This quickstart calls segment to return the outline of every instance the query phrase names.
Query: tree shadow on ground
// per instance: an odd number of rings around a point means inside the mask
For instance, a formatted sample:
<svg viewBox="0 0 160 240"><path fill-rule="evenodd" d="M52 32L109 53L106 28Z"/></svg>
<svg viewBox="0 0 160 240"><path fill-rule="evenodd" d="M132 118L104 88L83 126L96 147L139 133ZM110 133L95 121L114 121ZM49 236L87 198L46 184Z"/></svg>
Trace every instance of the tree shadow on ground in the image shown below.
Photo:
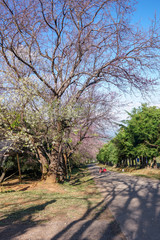
<svg viewBox="0 0 160 240"><path fill-rule="evenodd" d="M105 219L105 217L101 219L101 216L105 211L108 207L104 200L100 202L96 205L93 208L88 198L81 198L87 202L87 206L88 206L87 210L81 218L77 220L71 222L71 219L67 226L59 231L57 234L53 233L50 239L56 240L57 239L73 240L84 239L105 240L107 235L107 240L116 239L115 236L118 236L118 239L125 239L121 235L121 231L117 223L113 217ZM0 239L4 240L19 239L25 237L29 230L34 232L35 227L40 224L40 221L35 221L32 217L34 213L42 211L46 206L53 203L59 199L55 197L54 200L45 203L40 205L28 208L24 210L20 210L13 212L15 213L10 213L6 214L5 218L0 222L1 230L0 235ZM34 236L33 239L43 239L40 232L38 232L38 235ZM25 218L25 221L22 220Z"/></svg>
<svg viewBox="0 0 160 240"><path fill-rule="evenodd" d="M109 206L117 220L120 224L121 228L127 236L129 240L160 240L160 228L159 230L160 222L160 181L151 179L131 176L124 174L117 173L113 172L108 172L108 174L99 176L96 173L96 167L94 166L90 168L92 172L96 177L96 181L98 185L102 191L101 191L106 200L109 204Z"/></svg>
<svg viewBox="0 0 160 240"><path fill-rule="evenodd" d="M67 239L68 240L81 240L79 239L88 240L111 240L115 239L119 240L122 239L126 239L122 234L119 225L115 220L113 217L107 217L109 216L103 217L101 219L101 216L105 211L108 207L108 203L107 205L104 200L99 203L95 206L91 207L90 203L87 199L88 204L88 208L87 210L82 217L77 220L71 222L64 228L54 236L51 240Z"/></svg>
<svg viewBox="0 0 160 240"><path fill-rule="evenodd" d="M51 240L58 240L62 239L73 240L82 240L80 239L87 240L124 240L126 239L122 233L119 225L115 219L111 215L110 218L104 214L105 212L108 208L109 204L114 198L114 193L111 198L110 201L106 202L105 197L103 200L93 207L91 207L90 202L88 199L86 199L88 206L87 210L82 217L77 220L71 222L54 236ZM100 177L102 177L101 174ZM96 170L97 172L97 167Z"/></svg>
<svg viewBox="0 0 160 240"><path fill-rule="evenodd" d="M160 234L159 230L160 222L160 182L136 177L131 177L125 174L113 173L109 172L102 174L98 174L98 167L94 166L90 167L91 172L95 178L96 185L98 185L104 199L93 207L88 198L81 198L87 202L87 210L82 217L73 221L71 220L65 223L62 218L61 224L63 224L59 230L51 232L50 238L40 238L42 235L37 235L33 240L39 239L62 240L122 240L126 239L122 233L121 230L126 234L128 240L160 240ZM27 220L27 224L24 223L20 223L22 218L21 213L24 217L28 215L28 211L24 212L19 211L17 223L12 224L12 232L8 235L7 235L11 228L8 222L2 232L3 239L9 240L15 237L23 235L29 228L33 229L39 222L33 221L30 215ZM41 205L40 204L38 209L33 207L29 209L31 212L44 210L43 209L48 205L59 199L55 198L56 199ZM109 207L116 218L116 220L112 217L105 217L105 212L108 208ZM12 214L6 216L6 221L12 218ZM51 223L50 228L54 227ZM21 224L21 229L18 225ZM11 236L8 239L7 236Z"/></svg>
<svg viewBox="0 0 160 240"><path fill-rule="evenodd" d="M6 212L6 215L4 219L0 221L0 226L2 230L0 232L0 239L3 240L10 240L15 237L19 236L23 234L30 228L32 228L38 224L39 222L32 219L32 215L35 213L42 211L46 206L55 202L57 200L53 200L46 202L46 203L34 206L24 209L16 211L13 213L7 214ZM23 220L25 216L26 218L27 219Z"/></svg>
<svg viewBox="0 0 160 240"><path fill-rule="evenodd" d="M120 236L121 229L126 235L127 239L132 240L160 240L160 233L159 229L160 223L160 181L136 177L131 177L124 174L115 173L107 172L107 174L98 174L98 167L91 165L91 173L95 176L95 180L97 184L101 190L101 192L104 197L103 201L93 208L89 206L87 211L82 218L72 222L56 235L51 240L65 239L74 240L78 240L82 239L85 240L94 239L98 240L109 239L123 239L122 235ZM111 209L116 219L120 224L121 228L120 228L115 220L104 226L102 221L100 225L96 221L102 213L104 209L109 207ZM94 209L94 208L104 207L102 211L98 211L96 215L88 220L87 218ZM95 238L89 237L88 233L95 235ZM97 235L97 230L102 235ZM103 225L102 229L99 227ZM97 226L94 223L96 222ZM77 225L77 228L74 227Z"/></svg>
<svg viewBox="0 0 160 240"><path fill-rule="evenodd" d="M51 238L44 238L46 239L57 240L55 239L74 240L82 239L85 240L107 240L105 239L111 240L116 239L114 240L126 239L122 236L121 231L119 226L112 216L106 220L105 217L101 219L101 216L109 206L105 202L105 200L103 200L96 205L92 207L90 202L88 198L81 198L86 201L88 206L87 210L81 218L77 220L70 222L66 227L61 230L55 235L55 233L52 234ZM51 204L58 200L58 198L54 198L56 199L43 204L39 205L35 207L31 207L24 210L20 210L10 214L6 215L5 219L2 220L0 224L3 228L0 234L2 240L21 239L20 237L23 235L22 239L30 228L30 231L40 223L39 221L35 221L31 218L34 212L41 211L49 204ZM38 239L45 239L41 236L41 232L38 232L38 236L33 234L33 240ZM24 221L21 220L25 217L28 219ZM17 221L12 222L13 219ZM49 226L52 228L52 225ZM29 238L24 238L27 239Z"/></svg>

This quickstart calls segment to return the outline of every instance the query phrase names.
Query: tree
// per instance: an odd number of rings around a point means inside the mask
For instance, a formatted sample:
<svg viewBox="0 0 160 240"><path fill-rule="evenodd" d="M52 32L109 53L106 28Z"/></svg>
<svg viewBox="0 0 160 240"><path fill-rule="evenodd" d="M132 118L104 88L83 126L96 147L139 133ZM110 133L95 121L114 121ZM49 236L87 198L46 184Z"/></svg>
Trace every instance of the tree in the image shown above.
<svg viewBox="0 0 160 240"><path fill-rule="evenodd" d="M117 150L118 162L121 166L123 162L123 164L128 166L127 159L132 160L136 159L138 156L140 159L140 164L142 168L147 165L148 160L159 155L160 147L160 140L159 136L160 130L160 109L154 106L149 108L146 104L142 104L142 106L138 108L134 108L131 113L128 113L130 118L122 123L118 133L112 140L115 145ZM109 153L108 149L109 145L103 147L99 154L104 153L103 148L107 149L107 154ZM133 166L133 161L132 164Z"/></svg>
<svg viewBox="0 0 160 240"><path fill-rule="evenodd" d="M60 110L62 115L60 116L55 113L55 108L56 102L51 104L47 103L40 98L36 93L42 89L38 88L33 85L29 87L26 83L27 79L21 80L21 86L17 89L9 90L6 98L6 94L2 97L0 113L0 127L3 132L3 137L11 141L12 143L12 148L16 147L16 151L26 154L27 151L33 157L33 164L35 156L36 156L41 165L42 175L42 179L45 179L50 174L49 166L52 161L52 144L57 139L56 130L56 121L57 117L61 120L65 120L65 127L67 131L63 132L63 144L62 157L63 163L62 167L65 174L68 172L68 160L75 151L79 150L82 152L84 148L81 142L87 139L87 145L90 140L90 147L94 145L95 139L100 135L96 133L97 130L96 126L102 127L101 121L108 124L112 117L112 108L116 98L115 94L100 94L92 88L86 95L80 98L75 106L67 105L64 109L63 105ZM61 177L58 171L57 177Z"/></svg>
<svg viewBox="0 0 160 240"><path fill-rule="evenodd" d="M142 159L142 165L146 166L146 162L144 157L152 158L159 155L160 147L159 130L160 132L160 120L159 122L160 116L160 109L154 106L150 107L145 104L142 105L142 106L137 109L133 109L133 110L130 115L131 119L127 121L127 126L126 130L132 139L132 142L135 154L133 155L140 156Z"/></svg>
<svg viewBox="0 0 160 240"><path fill-rule="evenodd" d="M112 164L111 165L119 163L118 162L118 153L117 149L118 150L116 146L113 142L112 140L110 141L102 147L97 155L97 160L102 163L108 164L108 165Z"/></svg>
<svg viewBox="0 0 160 240"><path fill-rule="evenodd" d="M159 30L156 24L152 24L152 26L148 32L144 32L136 27L129 24L129 18L133 10L134 5L133 1L115 0L99 0L76 1L64 0L59 1L53 0L23 0L19 2L12 0L0 0L1 21L0 24L0 46L3 66L7 64L10 74L15 80L18 88L21 83L22 79L28 78L28 86L35 84L41 87L41 91L36 91L40 98L47 103L53 106L56 117L54 123L54 141L52 141L52 149L50 157L49 171L55 180L59 171L63 179L64 172L63 149L67 146L64 142L64 135L68 136L69 120L66 114L62 114L67 106L76 106L78 102L88 91L92 86L99 86L104 83L109 92L112 85L117 87L122 90L126 89L127 85L139 89L146 90L148 86L154 84L154 79L151 78L148 72L154 70L158 75L159 61ZM4 77L5 71L2 71L1 82Z"/></svg>

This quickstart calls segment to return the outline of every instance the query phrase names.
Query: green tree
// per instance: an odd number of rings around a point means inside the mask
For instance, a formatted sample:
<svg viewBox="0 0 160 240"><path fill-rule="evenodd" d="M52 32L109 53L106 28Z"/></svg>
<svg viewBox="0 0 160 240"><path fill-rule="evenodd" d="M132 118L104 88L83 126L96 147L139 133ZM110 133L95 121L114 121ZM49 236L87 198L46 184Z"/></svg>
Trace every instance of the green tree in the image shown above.
<svg viewBox="0 0 160 240"><path fill-rule="evenodd" d="M116 153L117 163L120 165L128 165L128 160L131 161L133 166L133 160L135 160L138 156L140 159L141 168L147 165L148 160L159 155L160 149L160 109L154 106L150 107L144 104L138 108L134 108L131 113L128 113L129 119L122 122L120 129L118 133L111 142L103 146L100 150L99 154L97 155L97 159L103 162L110 161L110 158L113 146L112 145L112 141L116 149Z"/></svg>
<svg viewBox="0 0 160 240"><path fill-rule="evenodd" d="M130 136L131 137L134 150L134 155L140 156L143 158L146 157L151 158L159 155L160 145L160 139L159 135L160 131L160 109L155 107L156 106L150 107L149 107L145 104L142 105L142 106L137 109L133 109L132 113L130 115L131 119L127 121L127 126L126 130L127 132ZM142 160L142 164L145 165L145 158L144 161Z"/></svg>
<svg viewBox="0 0 160 240"><path fill-rule="evenodd" d="M110 165L108 164L114 165L112 164L117 164L118 162L118 154L117 149L115 145L111 140L110 142L106 144L100 149L98 154L97 155L97 159L99 162L105 164L103 163Z"/></svg>

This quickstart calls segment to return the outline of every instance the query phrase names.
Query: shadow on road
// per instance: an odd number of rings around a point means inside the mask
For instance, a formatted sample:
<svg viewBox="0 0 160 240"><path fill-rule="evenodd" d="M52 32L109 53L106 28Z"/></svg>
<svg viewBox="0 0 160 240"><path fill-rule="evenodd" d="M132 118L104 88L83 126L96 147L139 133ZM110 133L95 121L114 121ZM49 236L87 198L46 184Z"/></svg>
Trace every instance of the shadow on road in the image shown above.
<svg viewBox="0 0 160 240"><path fill-rule="evenodd" d="M160 181L145 178L129 176L125 174L122 174L114 172L109 172L98 177L96 166L90 166L90 170L95 177L95 180L107 202L114 215L120 224L121 228L127 237L127 239L134 240L160 240Z"/></svg>
<svg viewBox="0 0 160 240"><path fill-rule="evenodd" d="M79 239L88 240L107 240L105 239L112 240L125 240L125 238L121 232L121 230L119 226L113 217L114 216L110 216L110 218L100 217L105 211L108 207L108 203L104 199L93 207L90 202L88 198L81 199L87 201L87 210L81 218L75 221L69 222L65 225L63 220L63 225L59 231L55 235L55 232L47 228L53 228L55 227L54 223L48 226L47 224L45 229L46 233L45 238L43 234L45 223L42 225L39 221L35 221L32 217L35 212L41 212L48 205L53 203L57 201L55 197L55 199L44 204L39 205L35 207L31 207L24 210L18 210L13 213L6 213L6 216L0 223L1 230L0 235L0 239L3 240L20 239L43 240L47 239L54 240L62 239L67 240L81 240ZM32 237L26 238L28 231L33 232ZM36 236L34 230L38 226L43 227L37 231ZM27 217L25 221L21 220L25 218L23 217ZM49 231L49 236L47 236L47 231Z"/></svg>
<svg viewBox="0 0 160 240"><path fill-rule="evenodd" d="M105 198L99 203L93 207L90 206L90 202L86 199L88 206L88 208L84 215L79 219L75 221L74 221L69 224L55 235L52 239L53 240L67 239L68 240L107 240L124 240L126 239L122 233L118 223L117 222L113 217L111 222L103 219L103 216L101 220L101 216L105 211L114 198L114 194L113 194L111 199L107 202ZM96 177L98 172L98 168L96 166L92 166L91 170L93 175L94 180ZM94 216L90 217L88 217L92 215L92 212L94 212ZM102 175L98 176L98 177L102 178ZM96 209L96 213L95 215L95 211Z"/></svg>
<svg viewBox="0 0 160 240"><path fill-rule="evenodd" d="M2 227L2 231L0 231L0 239L3 240L10 240L25 233L29 228L32 228L36 226L39 222L40 221L36 221L32 220L32 216L35 212L39 212L43 210L46 206L55 202L55 200L51 200L43 204L38 205L27 208L24 210L18 210L13 213L6 213L6 217L2 220L0 222L0 227ZM26 220L24 221L21 220L25 218L23 217L26 217ZM15 222L13 224L13 218ZM16 218L16 222L15 220Z"/></svg>
<svg viewBox="0 0 160 240"><path fill-rule="evenodd" d="M160 240L160 181L128 176L128 175L111 172L104 173L100 175L98 171L98 167L95 165L90 165L89 168L99 189L104 199L95 206L92 206L89 198L85 198L88 208L82 217L73 221L69 220L68 222L60 221L60 226L58 229L55 221L49 225L44 224L46 233L45 237L41 235L42 229L30 240L107 240L124 240L126 239L122 233L121 228L128 240ZM6 218L1 222L2 230L0 234L0 239L10 240L12 239L25 240L29 238L23 238L28 230L33 233L36 226L40 226L40 222L33 220L31 216L35 212L43 210L46 206L58 200L55 199L44 204L38 206L15 212L17 221L13 223L11 218L15 219L15 215L6 213ZM109 218L104 216L108 208L109 207L116 218L116 221L112 216ZM20 222L26 216L27 218L26 222ZM49 230L50 235L46 236Z"/></svg>
<svg viewBox="0 0 160 240"><path fill-rule="evenodd" d="M100 217L103 212L108 208L108 204L106 204L105 200L102 201L95 206L93 207L90 206L90 203L87 199L88 203L88 208L84 215L79 219L70 223L63 229L55 235L52 239L53 240L67 239L68 240L82 240L80 239L87 240L115 240L125 240L126 238L122 235L120 227L114 219L113 220L108 222L104 220L99 220ZM92 217L88 217L97 209L97 213L91 218Z"/></svg>

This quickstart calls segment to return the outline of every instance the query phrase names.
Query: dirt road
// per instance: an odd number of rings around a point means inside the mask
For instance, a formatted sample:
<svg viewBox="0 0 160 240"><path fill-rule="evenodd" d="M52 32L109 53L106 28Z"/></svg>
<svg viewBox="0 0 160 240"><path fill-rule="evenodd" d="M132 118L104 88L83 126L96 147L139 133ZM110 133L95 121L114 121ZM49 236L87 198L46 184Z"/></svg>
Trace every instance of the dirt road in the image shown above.
<svg viewBox="0 0 160 240"><path fill-rule="evenodd" d="M95 176L95 180L100 190L105 198L106 203L110 208L113 214L120 225L121 229L128 240L160 240L160 181L137 177L130 176L114 172L110 172L104 173L100 175L98 172L98 167L94 165L90 165L89 168L93 175Z"/></svg>

